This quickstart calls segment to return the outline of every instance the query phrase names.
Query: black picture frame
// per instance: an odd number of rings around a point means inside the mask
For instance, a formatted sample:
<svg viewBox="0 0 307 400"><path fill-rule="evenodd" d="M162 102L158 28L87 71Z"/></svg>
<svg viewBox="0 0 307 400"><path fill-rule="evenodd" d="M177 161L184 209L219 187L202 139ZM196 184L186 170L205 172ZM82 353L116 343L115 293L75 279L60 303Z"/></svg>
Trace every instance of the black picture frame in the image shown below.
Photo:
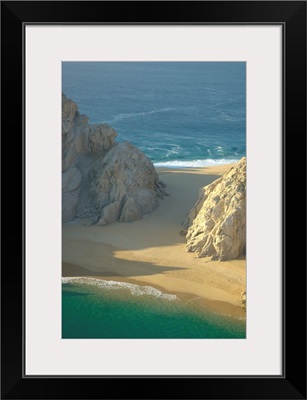
<svg viewBox="0 0 307 400"><path fill-rule="evenodd" d="M2 195L1 298L1 395L3 399L160 399L306 399L306 160L306 1L205 1L187 2L183 1L155 2L56 1L52 2L34 1L1 1L2 103L1 107ZM284 117L283 130L283 338L283 376L195 376L189 377L173 376L151 377L142 376L124 377L28 377L23 375L24 355L24 300L25 236L24 215L25 199L24 142L24 27L28 24L116 24L227 24L279 24L283 26L284 41L283 90ZM19 243L21 247L19 253L11 248ZM142 379L141 385L137 385L136 379ZM303 227L303 233L297 230Z"/></svg>

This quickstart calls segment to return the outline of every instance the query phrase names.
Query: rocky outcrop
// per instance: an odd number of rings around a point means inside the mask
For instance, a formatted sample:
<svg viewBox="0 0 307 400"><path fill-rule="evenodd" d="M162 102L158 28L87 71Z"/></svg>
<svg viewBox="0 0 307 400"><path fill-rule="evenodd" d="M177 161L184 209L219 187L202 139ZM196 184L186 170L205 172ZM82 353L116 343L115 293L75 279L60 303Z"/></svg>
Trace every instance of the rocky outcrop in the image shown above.
<svg viewBox="0 0 307 400"><path fill-rule="evenodd" d="M88 124L88 118L80 114L76 103L62 95L62 222L68 222L76 218L86 218L99 225L105 225L117 221L128 222L138 219L154 210L158 205L158 199L166 195L163 184L159 180L157 174L151 161L136 147L128 143L117 143L115 139L117 134L114 129L105 124Z"/></svg>
<svg viewBox="0 0 307 400"><path fill-rule="evenodd" d="M199 257L205 257L209 256L214 260L226 260L235 259L244 254L246 249L246 158L244 157L229 171L211 184L201 189L198 200L189 213L184 224L187 242L186 250L190 252L197 252Z"/></svg>
<svg viewBox="0 0 307 400"><path fill-rule="evenodd" d="M242 308L246 309L246 291L245 291L241 293L240 303L242 306Z"/></svg>

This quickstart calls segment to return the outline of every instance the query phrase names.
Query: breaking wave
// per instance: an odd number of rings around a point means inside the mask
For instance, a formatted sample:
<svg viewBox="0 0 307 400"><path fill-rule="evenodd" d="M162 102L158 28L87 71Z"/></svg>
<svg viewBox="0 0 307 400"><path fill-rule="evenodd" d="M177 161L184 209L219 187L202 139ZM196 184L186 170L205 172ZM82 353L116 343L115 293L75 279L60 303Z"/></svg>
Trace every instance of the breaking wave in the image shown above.
<svg viewBox="0 0 307 400"><path fill-rule="evenodd" d="M108 281L100 279L93 278L87 277L62 277L62 284L82 284L91 286L95 286L102 289L112 290L127 289L135 296L142 296L144 295L157 297L169 300L176 300L177 296L175 295L163 293L159 290L153 287L149 286L143 286L124 282L112 281Z"/></svg>
<svg viewBox="0 0 307 400"><path fill-rule="evenodd" d="M238 159L206 159L202 160L198 159L198 160L185 161L181 160L175 160L162 162L158 162L154 163L155 168L156 167L161 167L182 168L193 168L198 167L217 166L236 163L240 160Z"/></svg>

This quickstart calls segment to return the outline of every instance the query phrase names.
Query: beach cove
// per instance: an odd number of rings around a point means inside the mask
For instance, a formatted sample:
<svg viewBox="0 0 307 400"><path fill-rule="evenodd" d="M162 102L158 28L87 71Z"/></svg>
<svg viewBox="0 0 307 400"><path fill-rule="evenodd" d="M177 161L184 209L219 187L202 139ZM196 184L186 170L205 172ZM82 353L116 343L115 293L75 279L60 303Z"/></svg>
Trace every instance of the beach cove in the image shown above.
<svg viewBox="0 0 307 400"><path fill-rule="evenodd" d="M229 315L239 318L245 318L245 311L240 303L241 295L246 289L246 262L244 258L224 262L212 261L208 258L197 258L195 253L188 253L185 249L186 241L185 237L180 235L182 227L181 223L195 203L200 188L212 182L230 169L232 165L225 165L203 168L171 169L157 168L159 179L165 184L169 195L160 201L160 205L155 211L139 220L128 223L116 223L106 226L84 226L84 220L63 225L62 235L63 249L62 259L63 263L62 277L86 277L111 281L123 282L156 288L163 293L173 294L185 302L194 302L217 313Z"/></svg>
<svg viewBox="0 0 307 400"><path fill-rule="evenodd" d="M246 290L245 253L245 196L246 178L245 167L236 169L246 154L246 63L176 62L63 62L62 67L62 277L62 338L154 338L202 338L246 338L246 312L242 302ZM232 165L237 165L222 184L210 192L208 209L204 208L197 219L195 211L201 188L207 187L230 169ZM214 226L210 239L205 237ZM199 251L204 255L209 257L198 258ZM212 239L216 245L213 254Z"/></svg>

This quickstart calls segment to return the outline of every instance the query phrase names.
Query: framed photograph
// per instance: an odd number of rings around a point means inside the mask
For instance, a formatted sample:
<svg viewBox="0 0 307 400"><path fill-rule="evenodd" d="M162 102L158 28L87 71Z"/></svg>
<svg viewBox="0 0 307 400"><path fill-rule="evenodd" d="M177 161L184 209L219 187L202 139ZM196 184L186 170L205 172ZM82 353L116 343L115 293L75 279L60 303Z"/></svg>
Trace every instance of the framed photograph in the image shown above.
<svg viewBox="0 0 307 400"><path fill-rule="evenodd" d="M108 399L163 398L246 399L306 399L306 259L305 255L306 165L306 2L300 1L248 2L175 2L6 2L1 2L2 52L2 158L12 167L12 136L18 145L15 157L22 158L22 208L15 178L21 174L3 168L3 201L4 237L2 271L2 360L1 395L3 399ZM17 257L16 227L12 225L12 212L6 213L5 197L11 210L22 210L22 255Z"/></svg>

